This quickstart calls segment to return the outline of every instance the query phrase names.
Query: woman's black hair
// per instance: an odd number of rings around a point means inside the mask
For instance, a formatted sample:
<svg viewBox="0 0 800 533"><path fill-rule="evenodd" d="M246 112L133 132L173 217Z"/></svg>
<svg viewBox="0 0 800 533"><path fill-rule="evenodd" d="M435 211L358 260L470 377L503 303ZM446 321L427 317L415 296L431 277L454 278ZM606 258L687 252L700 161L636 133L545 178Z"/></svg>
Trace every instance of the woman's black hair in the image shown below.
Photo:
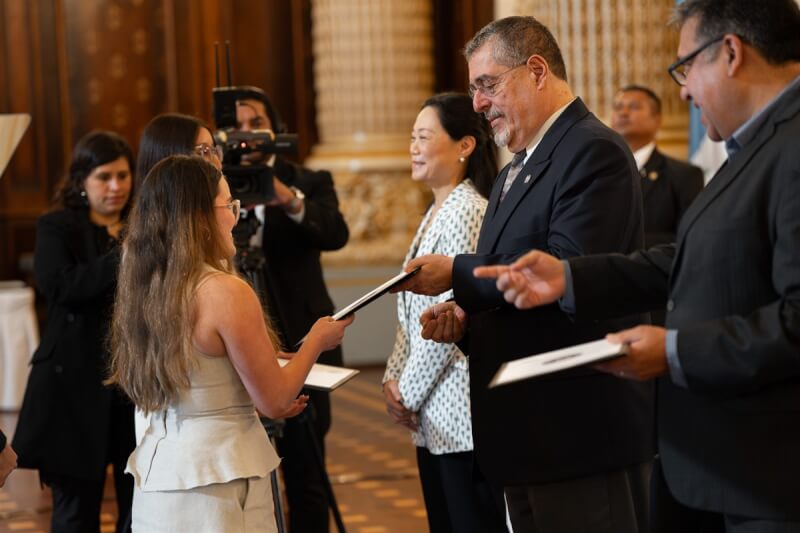
<svg viewBox="0 0 800 533"><path fill-rule="evenodd" d="M157 116L148 123L143 132L140 141L137 165L137 174L140 179L144 179L148 173L157 162L168 156L181 154L186 155L192 154L199 129L204 128L211 131L203 121L195 117L187 115L174 113L165 113Z"/></svg>
<svg viewBox="0 0 800 533"><path fill-rule="evenodd" d="M132 148L122 136L110 131L96 131L89 133L80 139L74 148L71 162L68 171L56 191L53 202L55 207L71 209L84 209L89 206L84 191L84 183L87 177L98 167L117 160L123 156L127 160L132 174L134 170L135 164ZM124 218L127 216L131 203L130 199L120 215ZM132 188L130 197L132 200L134 192Z"/></svg>
<svg viewBox="0 0 800 533"><path fill-rule="evenodd" d="M468 158L466 176L472 180L479 193L487 199L497 174L497 157L496 148L492 138L490 125L483 115L475 112L472 105L472 100L467 94L454 92L447 92L434 95L425 101L420 109L431 106L437 113L440 123L452 140L457 141L466 136L473 136L476 142L474 150Z"/></svg>

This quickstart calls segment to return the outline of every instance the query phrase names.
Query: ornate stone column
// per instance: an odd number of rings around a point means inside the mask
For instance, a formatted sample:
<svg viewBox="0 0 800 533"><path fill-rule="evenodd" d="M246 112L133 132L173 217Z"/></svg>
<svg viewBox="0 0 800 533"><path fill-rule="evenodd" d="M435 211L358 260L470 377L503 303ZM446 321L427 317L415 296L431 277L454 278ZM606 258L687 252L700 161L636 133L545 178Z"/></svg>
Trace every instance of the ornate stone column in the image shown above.
<svg viewBox="0 0 800 533"><path fill-rule="evenodd" d="M666 72L666 67L674 61L677 49L678 32L667 25L675 0L498 0L495 14L499 17L514 15L532 15L548 26L558 41L563 53L571 88L599 118L609 117L615 90L621 86L632 83L645 85L653 89L662 98L662 129L659 135L659 145L668 152L685 159L688 139L688 105L680 100L678 87Z"/></svg>
<svg viewBox="0 0 800 533"><path fill-rule="evenodd" d="M409 135L420 104L432 94L434 84L431 0L312 0L312 27L317 118L321 143L313 148L307 166L332 170L340 201L351 232L350 242L343 250L325 255L326 264L359 263L397 263L402 260L428 201L427 194L410 180Z"/></svg>

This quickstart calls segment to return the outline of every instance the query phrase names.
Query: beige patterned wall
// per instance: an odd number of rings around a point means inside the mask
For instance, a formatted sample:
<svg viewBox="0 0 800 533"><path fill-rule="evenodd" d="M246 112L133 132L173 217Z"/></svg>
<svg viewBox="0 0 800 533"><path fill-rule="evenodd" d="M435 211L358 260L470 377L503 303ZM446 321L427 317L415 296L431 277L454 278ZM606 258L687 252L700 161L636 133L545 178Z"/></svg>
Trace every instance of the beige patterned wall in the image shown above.
<svg viewBox="0 0 800 533"><path fill-rule="evenodd" d="M326 264L396 264L402 260L428 201L428 194L410 181L409 134L420 105L433 92L432 0L312 0L312 27L317 118L320 142L306 161L307 166L332 170L343 212L351 230L350 242L343 250L325 255Z"/></svg>
<svg viewBox="0 0 800 533"><path fill-rule="evenodd" d="M512 15L532 15L548 26L558 41L563 53L572 88L600 118L609 116L614 93L619 86L634 83L649 86L662 98L664 120L659 142L666 151L685 158L688 132L688 105L680 100L678 87L666 73L666 67L674 61L677 49L678 33L666 25L675 0L497 0L496 5L497 18Z"/></svg>

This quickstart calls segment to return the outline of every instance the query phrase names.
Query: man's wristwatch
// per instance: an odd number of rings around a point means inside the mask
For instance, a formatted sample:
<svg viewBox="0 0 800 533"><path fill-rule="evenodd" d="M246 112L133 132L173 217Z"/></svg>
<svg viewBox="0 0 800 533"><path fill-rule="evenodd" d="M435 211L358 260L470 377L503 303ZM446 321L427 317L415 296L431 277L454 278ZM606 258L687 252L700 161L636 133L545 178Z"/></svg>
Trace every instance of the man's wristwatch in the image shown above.
<svg viewBox="0 0 800 533"><path fill-rule="evenodd" d="M287 207L290 212L298 212L302 207L305 198L305 194L298 188L293 186L288 187L295 195L293 199L288 203Z"/></svg>

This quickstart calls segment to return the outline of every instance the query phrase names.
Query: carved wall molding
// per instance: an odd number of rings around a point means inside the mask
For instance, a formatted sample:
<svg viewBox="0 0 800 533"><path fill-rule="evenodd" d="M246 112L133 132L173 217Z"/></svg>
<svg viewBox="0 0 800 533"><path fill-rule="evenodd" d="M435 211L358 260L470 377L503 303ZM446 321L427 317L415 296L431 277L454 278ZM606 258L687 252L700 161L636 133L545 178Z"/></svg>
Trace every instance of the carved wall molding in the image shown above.
<svg viewBox="0 0 800 533"><path fill-rule="evenodd" d="M400 263L406 252L427 203L426 192L410 180L409 133L422 102L434 92L433 45L433 6L431 0L312 0L312 30L314 57L314 79L319 140L306 164L312 167L329 169L333 174L342 210L350 228L350 241L343 250L325 256L326 264Z"/></svg>
<svg viewBox="0 0 800 533"><path fill-rule="evenodd" d="M678 32L667 25L675 0L497 0L495 13L498 18L513 15L531 15L547 25L557 40L562 51L570 84L575 94L581 97L598 117L605 119L609 116L615 92L619 87L633 83L651 87L662 99L662 130L659 136L659 144L665 151L685 159L688 140L688 105L680 100L679 88L666 72L666 67L674 61L678 42Z"/></svg>

